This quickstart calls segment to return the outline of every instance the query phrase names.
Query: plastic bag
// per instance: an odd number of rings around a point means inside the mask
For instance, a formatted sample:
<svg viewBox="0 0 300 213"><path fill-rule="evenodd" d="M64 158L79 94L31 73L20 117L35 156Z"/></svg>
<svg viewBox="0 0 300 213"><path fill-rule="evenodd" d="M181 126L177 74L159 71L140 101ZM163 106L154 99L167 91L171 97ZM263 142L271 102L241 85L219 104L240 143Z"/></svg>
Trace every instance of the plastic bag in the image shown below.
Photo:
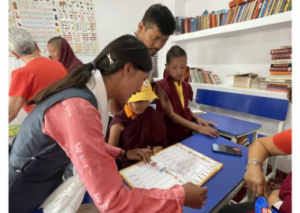
<svg viewBox="0 0 300 213"><path fill-rule="evenodd" d="M261 198L258 198L255 204L255 213L280 213L277 210L273 209L269 209L269 207L267 201L264 197L259 197Z"/></svg>

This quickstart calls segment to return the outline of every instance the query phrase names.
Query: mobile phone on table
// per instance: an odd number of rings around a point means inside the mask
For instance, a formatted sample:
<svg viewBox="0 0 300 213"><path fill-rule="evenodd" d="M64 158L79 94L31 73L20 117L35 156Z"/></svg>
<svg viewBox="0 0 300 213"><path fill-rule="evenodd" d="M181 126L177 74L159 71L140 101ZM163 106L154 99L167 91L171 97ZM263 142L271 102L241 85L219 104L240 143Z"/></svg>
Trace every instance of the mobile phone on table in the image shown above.
<svg viewBox="0 0 300 213"><path fill-rule="evenodd" d="M242 156L242 153L240 148L232 146L228 146L217 144L212 144L212 148L214 152L219 152L232 155L241 156Z"/></svg>

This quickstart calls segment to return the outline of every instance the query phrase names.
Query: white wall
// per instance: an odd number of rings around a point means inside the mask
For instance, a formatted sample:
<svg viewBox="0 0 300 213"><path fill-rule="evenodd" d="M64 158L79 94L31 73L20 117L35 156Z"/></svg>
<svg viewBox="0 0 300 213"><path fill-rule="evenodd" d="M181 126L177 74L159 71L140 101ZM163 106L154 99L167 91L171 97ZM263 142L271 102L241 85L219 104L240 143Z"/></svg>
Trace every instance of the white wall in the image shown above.
<svg viewBox="0 0 300 213"><path fill-rule="evenodd" d="M94 0L95 15L97 32L97 36L99 45L99 49L102 50L109 42L122 35L130 33L137 30L138 24L142 19L145 12L150 6L150 5L154 4L154 0L118 0Z"/></svg>

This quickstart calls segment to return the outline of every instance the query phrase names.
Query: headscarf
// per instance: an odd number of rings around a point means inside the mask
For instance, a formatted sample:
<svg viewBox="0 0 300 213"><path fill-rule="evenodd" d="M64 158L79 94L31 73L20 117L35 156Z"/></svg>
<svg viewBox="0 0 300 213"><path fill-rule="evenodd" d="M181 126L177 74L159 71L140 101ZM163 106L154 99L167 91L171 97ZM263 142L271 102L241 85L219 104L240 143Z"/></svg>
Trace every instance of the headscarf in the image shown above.
<svg viewBox="0 0 300 213"><path fill-rule="evenodd" d="M60 62L65 66L68 71L69 72L73 70L75 68L82 65L83 64L75 55L71 47L68 43L64 38L61 38L60 53L60 57L59 62Z"/></svg>

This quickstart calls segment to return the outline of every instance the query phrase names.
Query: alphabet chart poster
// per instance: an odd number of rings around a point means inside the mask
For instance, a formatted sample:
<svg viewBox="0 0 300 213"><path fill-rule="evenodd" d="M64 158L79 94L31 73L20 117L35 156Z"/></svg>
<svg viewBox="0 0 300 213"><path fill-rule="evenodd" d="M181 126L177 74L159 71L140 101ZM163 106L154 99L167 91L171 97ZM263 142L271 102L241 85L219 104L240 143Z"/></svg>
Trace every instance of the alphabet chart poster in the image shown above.
<svg viewBox="0 0 300 213"><path fill-rule="evenodd" d="M93 0L65 0L63 1L58 1L57 6L62 27L63 37L68 41L70 45L73 49L75 53L99 53L96 31L96 24L94 19L94 15Z"/></svg>
<svg viewBox="0 0 300 213"><path fill-rule="evenodd" d="M155 155L151 157L151 162L147 164L141 162L120 171L120 173L125 182L132 188L136 187L138 188L153 189L151 188L167 189L177 184L183 185L188 182L191 182L199 186L203 185L208 180L220 170L224 165L180 143L177 143L159 152Z"/></svg>
<svg viewBox="0 0 300 213"><path fill-rule="evenodd" d="M64 37L69 43L75 53L80 54L84 54L99 53L96 32L96 24L94 18L93 0L14 0L10 0L9 14L13 14L16 26L23 27L31 33L38 45L43 55L48 55L47 48L47 43L50 38L57 36Z"/></svg>
<svg viewBox="0 0 300 213"><path fill-rule="evenodd" d="M37 43L43 55L47 55L47 43L50 38L57 36L62 36L60 25L54 3L49 0L11 0L12 8L15 20L15 24L20 27L22 27L29 31Z"/></svg>

